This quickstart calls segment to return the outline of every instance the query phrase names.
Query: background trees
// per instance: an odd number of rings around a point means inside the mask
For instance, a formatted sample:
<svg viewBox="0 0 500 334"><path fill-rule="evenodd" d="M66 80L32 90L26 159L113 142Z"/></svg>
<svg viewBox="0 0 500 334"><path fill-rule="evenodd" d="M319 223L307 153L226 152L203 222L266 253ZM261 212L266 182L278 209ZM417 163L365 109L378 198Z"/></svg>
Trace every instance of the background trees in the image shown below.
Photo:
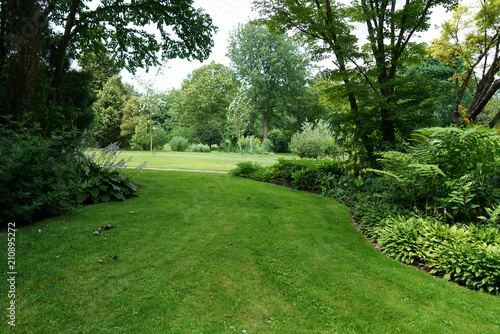
<svg viewBox="0 0 500 334"><path fill-rule="evenodd" d="M223 65L214 62L205 65L189 74L187 79L185 79L180 90L172 95L172 109L173 121L176 126L185 127L192 127L200 140L204 143L210 146L220 142L222 138L222 129L226 122L226 111L235 95L240 85L234 74L230 69Z"/></svg>
<svg viewBox="0 0 500 334"><path fill-rule="evenodd" d="M216 29L212 24L211 18L201 10L194 8L191 0L169 1L135 0L131 2L123 0L102 0L96 8L90 9L90 1L82 0L60 1L55 0L49 1L24 0L20 1L2 0L0 20L0 68L3 77L0 95L3 115L14 115L17 120L37 120L42 122L46 135L51 127L50 115L61 111L56 108L61 102L57 93L70 60L92 50L97 54L102 54L105 50L118 66L132 71L137 68L158 65L163 60L177 57L203 60L208 57L213 43L212 36ZM156 33L145 30L146 25L156 28Z"/></svg>
<svg viewBox="0 0 500 334"><path fill-rule="evenodd" d="M475 123L479 114L483 112L486 106L500 88L500 80L498 76L500 69L500 0L479 0L473 5L459 5L454 9L452 18L442 26L441 37L433 41L431 48L432 55L442 61L451 64L454 70L454 74L451 78L455 81L457 86L454 110L454 122L458 125L470 122ZM500 118L500 110L497 115L491 118L489 126L493 127ZM470 88L474 89L472 100L466 100L467 93ZM455 64L463 62L465 69L457 69Z"/></svg>
<svg viewBox="0 0 500 334"><path fill-rule="evenodd" d="M309 60L292 41L291 39L284 35L279 35L271 33L268 28L262 25L251 23L244 25L239 25L230 36L229 45L227 55L231 61L231 66L235 71L239 79L243 81L249 88L248 94L256 111L262 116L263 139L267 139L269 124L277 124L287 115L297 116L301 111L299 98L304 95L309 66Z"/></svg>
<svg viewBox="0 0 500 334"><path fill-rule="evenodd" d="M126 92L119 77L115 75L110 78L103 87L102 91L98 92L97 99L93 106L95 114L95 118L92 130L93 139L98 147L104 147L112 143L120 141L120 136L123 113L123 109L126 104Z"/></svg>
<svg viewBox="0 0 500 334"><path fill-rule="evenodd" d="M374 152L397 146L406 135L399 127L401 115L395 112L395 107L402 98L399 87L406 84L401 75L402 66L414 62L415 56L424 54L424 47L414 42L415 35L428 29L431 8L441 5L448 7L452 6L453 0L438 0L408 1L404 4L389 0L355 1L349 6L337 1L273 0L255 0L255 6L271 28L280 31L292 31L305 43L311 46L316 59L332 58L332 62L335 68L327 71L337 96L347 101L352 124L349 128L353 131L351 140L364 150L371 161L374 162ZM368 35L367 42L360 41L356 34L356 24L361 24Z"/></svg>

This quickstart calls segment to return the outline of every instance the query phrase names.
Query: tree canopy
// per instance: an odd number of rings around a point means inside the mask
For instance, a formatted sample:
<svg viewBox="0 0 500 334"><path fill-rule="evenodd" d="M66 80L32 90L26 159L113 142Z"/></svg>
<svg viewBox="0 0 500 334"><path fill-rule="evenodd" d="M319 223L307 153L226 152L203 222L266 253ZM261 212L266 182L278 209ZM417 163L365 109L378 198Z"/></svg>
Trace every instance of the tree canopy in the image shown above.
<svg viewBox="0 0 500 334"><path fill-rule="evenodd" d="M254 108L261 113L263 126L263 138L268 139L268 121L275 121L285 113L292 113L300 111L299 102L304 93L309 73L309 59L290 38L283 34L274 34L265 26L253 23L248 23L244 25L239 25L230 35L228 50L227 54L231 61L231 66L235 71L239 79L243 81L249 88L248 92Z"/></svg>
<svg viewBox="0 0 500 334"><path fill-rule="evenodd" d="M402 82L400 75L402 66L413 62L425 52L424 46L414 41L417 34L428 29L431 11L436 6L451 7L456 0L426 0L399 2L395 0L355 0L349 6L339 1L273 0L254 0L254 6L273 30L294 32L297 38L312 47L315 59L331 59L334 67L326 72L338 91L338 96L347 99L352 117L354 133L353 141L359 141L371 160L374 160L374 152L396 146L401 139L395 107L401 98L398 88ZM358 27L362 27L368 35L366 42L359 39L356 33Z"/></svg>
<svg viewBox="0 0 500 334"><path fill-rule="evenodd" d="M498 76L500 69L500 0L477 0L475 4L460 5L455 8L451 19L444 23L442 27L441 36L433 42L430 48L433 56L444 62L451 64L455 71L451 78L458 84L454 112L454 123L459 125L469 122L475 123L477 118L484 110L486 106L500 88L500 80ZM474 88L474 95L471 102L466 100L466 94L470 88ZM493 127L500 118L500 109L490 122L489 126ZM455 69L456 62L464 62L465 69Z"/></svg>
<svg viewBox="0 0 500 334"><path fill-rule="evenodd" d="M193 71L188 76L183 82L180 90L172 95L172 112L174 116L174 122L180 126L188 127L198 123L209 123L220 127L226 122L226 110L240 85L233 72L227 67L218 63L212 62Z"/></svg>
<svg viewBox="0 0 500 334"><path fill-rule="evenodd" d="M0 31L0 70L7 79L2 88L2 98L5 106L2 114L11 114L21 119L34 112L40 112L40 108L45 105L51 110L57 103L57 91L70 60L80 57L84 51L93 51L97 54L108 54L117 66L133 71L140 66L145 68L160 64L162 60L177 58L196 59L202 61L208 57L213 45L212 37L216 30L209 15L193 6L193 0L180 0L176 1L164 0L101 0L97 6L89 0L1 0ZM36 93L43 90L44 96Z"/></svg>

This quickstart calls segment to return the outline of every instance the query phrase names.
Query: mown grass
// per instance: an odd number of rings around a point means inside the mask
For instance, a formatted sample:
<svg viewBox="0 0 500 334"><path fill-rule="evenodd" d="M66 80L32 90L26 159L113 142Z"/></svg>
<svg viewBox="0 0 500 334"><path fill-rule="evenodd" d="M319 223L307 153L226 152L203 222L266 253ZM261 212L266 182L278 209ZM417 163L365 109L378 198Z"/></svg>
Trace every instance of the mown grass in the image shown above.
<svg viewBox="0 0 500 334"><path fill-rule="evenodd" d="M7 318L3 316L0 332L35 333L240 333L244 330L248 333L500 333L500 303L498 297L470 290L436 278L388 258L376 251L352 225L348 208L327 198L274 185L218 174L144 171L135 181L144 186L137 197L124 201L84 207L70 215L47 220L17 231L17 326L7 329ZM106 224L114 224L115 228L92 237L92 231ZM3 292L1 308L6 315L7 295ZM6 249L6 234L1 233L1 249ZM6 291L6 280L2 278L1 291ZM2 260L2 268L6 268L6 255Z"/></svg>
<svg viewBox="0 0 500 334"><path fill-rule="evenodd" d="M132 159L127 165L133 167L137 167L144 161L148 161L146 168L180 169L212 170L215 171L228 171L236 167L237 162L249 161L256 162L263 166L268 166L272 165L280 158L290 158L297 157L291 154L261 154L233 153L214 151L208 153L194 152L177 152L162 150L154 153L149 151L125 151L121 153L119 157L127 160L130 156Z"/></svg>

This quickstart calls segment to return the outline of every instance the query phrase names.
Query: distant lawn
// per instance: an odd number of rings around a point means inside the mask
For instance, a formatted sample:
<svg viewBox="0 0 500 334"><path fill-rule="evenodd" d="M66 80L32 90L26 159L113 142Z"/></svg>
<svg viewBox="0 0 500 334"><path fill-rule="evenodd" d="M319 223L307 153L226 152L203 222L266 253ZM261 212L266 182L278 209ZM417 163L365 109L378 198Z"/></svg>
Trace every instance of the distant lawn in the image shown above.
<svg viewBox="0 0 500 334"><path fill-rule="evenodd" d="M348 208L327 198L274 185L218 174L151 171L144 171L135 181L142 185L140 196L126 201L84 207L70 215L47 220L17 231L17 326L10 332L23 333L243 333L342 333L500 333L500 297L471 291L390 259L375 250L352 226ZM1 305L3 314L0 332L7 333L6 233L1 233L0 246L5 252L2 258ZM92 231L107 223L117 227L92 237Z"/></svg>
<svg viewBox="0 0 500 334"><path fill-rule="evenodd" d="M159 151L154 154L149 151L122 151L120 158L128 159L132 155L132 161L126 165L133 167L139 166L144 161L148 161L146 168L153 168L180 169L192 169L222 171L228 171L236 167L236 163L240 162L249 161L256 162L263 166L268 166L273 164L280 158L285 158L290 159L297 156L290 154L256 154L230 153L214 151L209 153L178 152L166 151Z"/></svg>

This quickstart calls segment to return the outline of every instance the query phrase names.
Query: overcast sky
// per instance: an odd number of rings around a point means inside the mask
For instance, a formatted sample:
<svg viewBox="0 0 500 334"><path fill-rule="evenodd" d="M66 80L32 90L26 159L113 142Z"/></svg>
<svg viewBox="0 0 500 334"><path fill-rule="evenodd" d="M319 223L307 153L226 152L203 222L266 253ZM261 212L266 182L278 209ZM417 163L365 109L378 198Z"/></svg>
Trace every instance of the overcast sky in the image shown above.
<svg viewBox="0 0 500 334"><path fill-rule="evenodd" d="M180 89L182 81L186 78L189 73L198 68L213 61L229 66L229 59L225 56L228 43L229 33L240 23L245 23L258 17L257 13L251 10L252 4L252 0L195 0L195 7L202 7L212 18L213 24L219 28L217 33L214 38L214 45L211 55L205 62L201 63L197 60L191 61L176 59L168 61L166 65L159 69L150 69L149 74L142 70L138 70L135 77L140 77L142 81L147 81L153 84L156 89L163 91L173 88ZM435 9L432 18L432 26L430 31L422 35L421 41L430 42L433 38L437 37L437 31L434 25L441 25L450 15L442 9ZM139 88L138 82L127 70L121 73L124 82L128 82ZM161 74L155 74L160 70Z"/></svg>

